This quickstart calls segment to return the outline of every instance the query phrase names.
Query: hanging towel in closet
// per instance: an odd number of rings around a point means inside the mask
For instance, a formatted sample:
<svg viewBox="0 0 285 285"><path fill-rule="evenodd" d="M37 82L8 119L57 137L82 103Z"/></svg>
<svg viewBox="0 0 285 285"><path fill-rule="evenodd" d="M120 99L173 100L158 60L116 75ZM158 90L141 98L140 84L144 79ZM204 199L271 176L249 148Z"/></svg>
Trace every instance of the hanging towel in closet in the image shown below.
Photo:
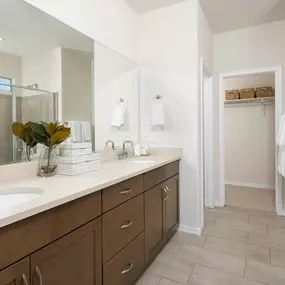
<svg viewBox="0 0 285 285"><path fill-rule="evenodd" d="M285 115L282 115L279 124L278 133L276 138L276 142L279 147L278 154L278 171L284 178L285 176Z"/></svg>
<svg viewBox="0 0 285 285"><path fill-rule="evenodd" d="M282 115L280 120L279 125L278 132L276 140L277 145L281 146L285 146L285 115Z"/></svg>

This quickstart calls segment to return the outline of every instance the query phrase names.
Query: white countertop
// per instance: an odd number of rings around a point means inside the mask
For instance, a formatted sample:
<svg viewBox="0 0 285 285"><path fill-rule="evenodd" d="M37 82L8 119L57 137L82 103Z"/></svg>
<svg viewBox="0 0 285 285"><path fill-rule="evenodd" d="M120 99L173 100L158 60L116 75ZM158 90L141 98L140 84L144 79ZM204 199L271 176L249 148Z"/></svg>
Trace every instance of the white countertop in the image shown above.
<svg viewBox="0 0 285 285"><path fill-rule="evenodd" d="M33 187L42 189L44 192L37 198L24 204L14 207L9 208L4 211L0 209L0 228L45 211L71 201L95 192L133 177L170 163L181 159L181 156L176 153L169 153L169 154L124 160L120 161L119 160L106 163L102 163L100 170L72 177L58 175L48 178L34 177L3 184L0 188L0 192L3 189L18 187ZM138 164L131 163L132 160L140 160L155 161Z"/></svg>

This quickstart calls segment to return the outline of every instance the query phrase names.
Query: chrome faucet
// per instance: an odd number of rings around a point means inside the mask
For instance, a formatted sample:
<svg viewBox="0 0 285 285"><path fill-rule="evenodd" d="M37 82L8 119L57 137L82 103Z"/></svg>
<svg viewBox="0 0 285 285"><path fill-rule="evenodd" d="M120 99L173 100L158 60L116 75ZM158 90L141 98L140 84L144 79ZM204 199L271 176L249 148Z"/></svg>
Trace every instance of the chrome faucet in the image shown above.
<svg viewBox="0 0 285 285"><path fill-rule="evenodd" d="M111 140L107 140L109 141L106 141L105 145L108 146L109 144L110 143L111 143L113 151L114 149L115 151L115 146L113 141Z"/></svg>
<svg viewBox="0 0 285 285"><path fill-rule="evenodd" d="M133 144L133 142L129 140L127 140L123 142L123 151L127 150L126 149L126 144L131 144L132 147L134 147Z"/></svg>
<svg viewBox="0 0 285 285"><path fill-rule="evenodd" d="M119 160L124 159L128 157L128 151L126 149L126 144L131 144L132 148L133 146L133 145L132 141L128 140L127 140L123 142L123 147L122 151L118 153L118 158L121 159Z"/></svg>

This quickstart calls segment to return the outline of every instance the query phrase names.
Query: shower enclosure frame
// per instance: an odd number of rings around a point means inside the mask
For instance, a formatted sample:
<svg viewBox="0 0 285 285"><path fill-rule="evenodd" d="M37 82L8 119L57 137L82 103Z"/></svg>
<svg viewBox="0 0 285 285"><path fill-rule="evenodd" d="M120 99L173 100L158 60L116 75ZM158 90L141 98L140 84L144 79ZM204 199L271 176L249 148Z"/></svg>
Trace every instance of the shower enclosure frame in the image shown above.
<svg viewBox="0 0 285 285"><path fill-rule="evenodd" d="M12 80L13 84L9 84L1 83L0 86L4 86L11 87L12 99L12 120L11 124L16 121L16 107L17 109L16 102L17 99L16 96L15 88L27 90L44 93L47 94L52 95L52 102L53 100L52 107L52 119L53 121L58 120L58 92L51 92L47 90L35 88L31 86L27 86L14 84L14 80ZM14 135L13 138L13 162L17 161L16 156L17 158L17 139Z"/></svg>

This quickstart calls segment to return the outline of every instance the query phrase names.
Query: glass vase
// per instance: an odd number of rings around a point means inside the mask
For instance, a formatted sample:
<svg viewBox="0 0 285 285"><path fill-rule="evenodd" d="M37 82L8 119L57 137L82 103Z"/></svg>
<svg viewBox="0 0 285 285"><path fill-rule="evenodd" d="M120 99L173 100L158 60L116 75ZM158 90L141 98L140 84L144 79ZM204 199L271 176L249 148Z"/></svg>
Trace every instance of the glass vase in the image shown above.
<svg viewBox="0 0 285 285"><path fill-rule="evenodd" d="M31 161L32 157L34 157L34 153L33 148L32 148L25 143L23 141L22 146L21 152L22 151L21 157L21 161ZM20 150L19 148L18 151Z"/></svg>
<svg viewBox="0 0 285 285"><path fill-rule="evenodd" d="M55 175L56 173L58 161L58 158L53 148L48 147L44 146L41 152L39 159L39 167L38 172L39 170L39 175L43 177L50 177Z"/></svg>

